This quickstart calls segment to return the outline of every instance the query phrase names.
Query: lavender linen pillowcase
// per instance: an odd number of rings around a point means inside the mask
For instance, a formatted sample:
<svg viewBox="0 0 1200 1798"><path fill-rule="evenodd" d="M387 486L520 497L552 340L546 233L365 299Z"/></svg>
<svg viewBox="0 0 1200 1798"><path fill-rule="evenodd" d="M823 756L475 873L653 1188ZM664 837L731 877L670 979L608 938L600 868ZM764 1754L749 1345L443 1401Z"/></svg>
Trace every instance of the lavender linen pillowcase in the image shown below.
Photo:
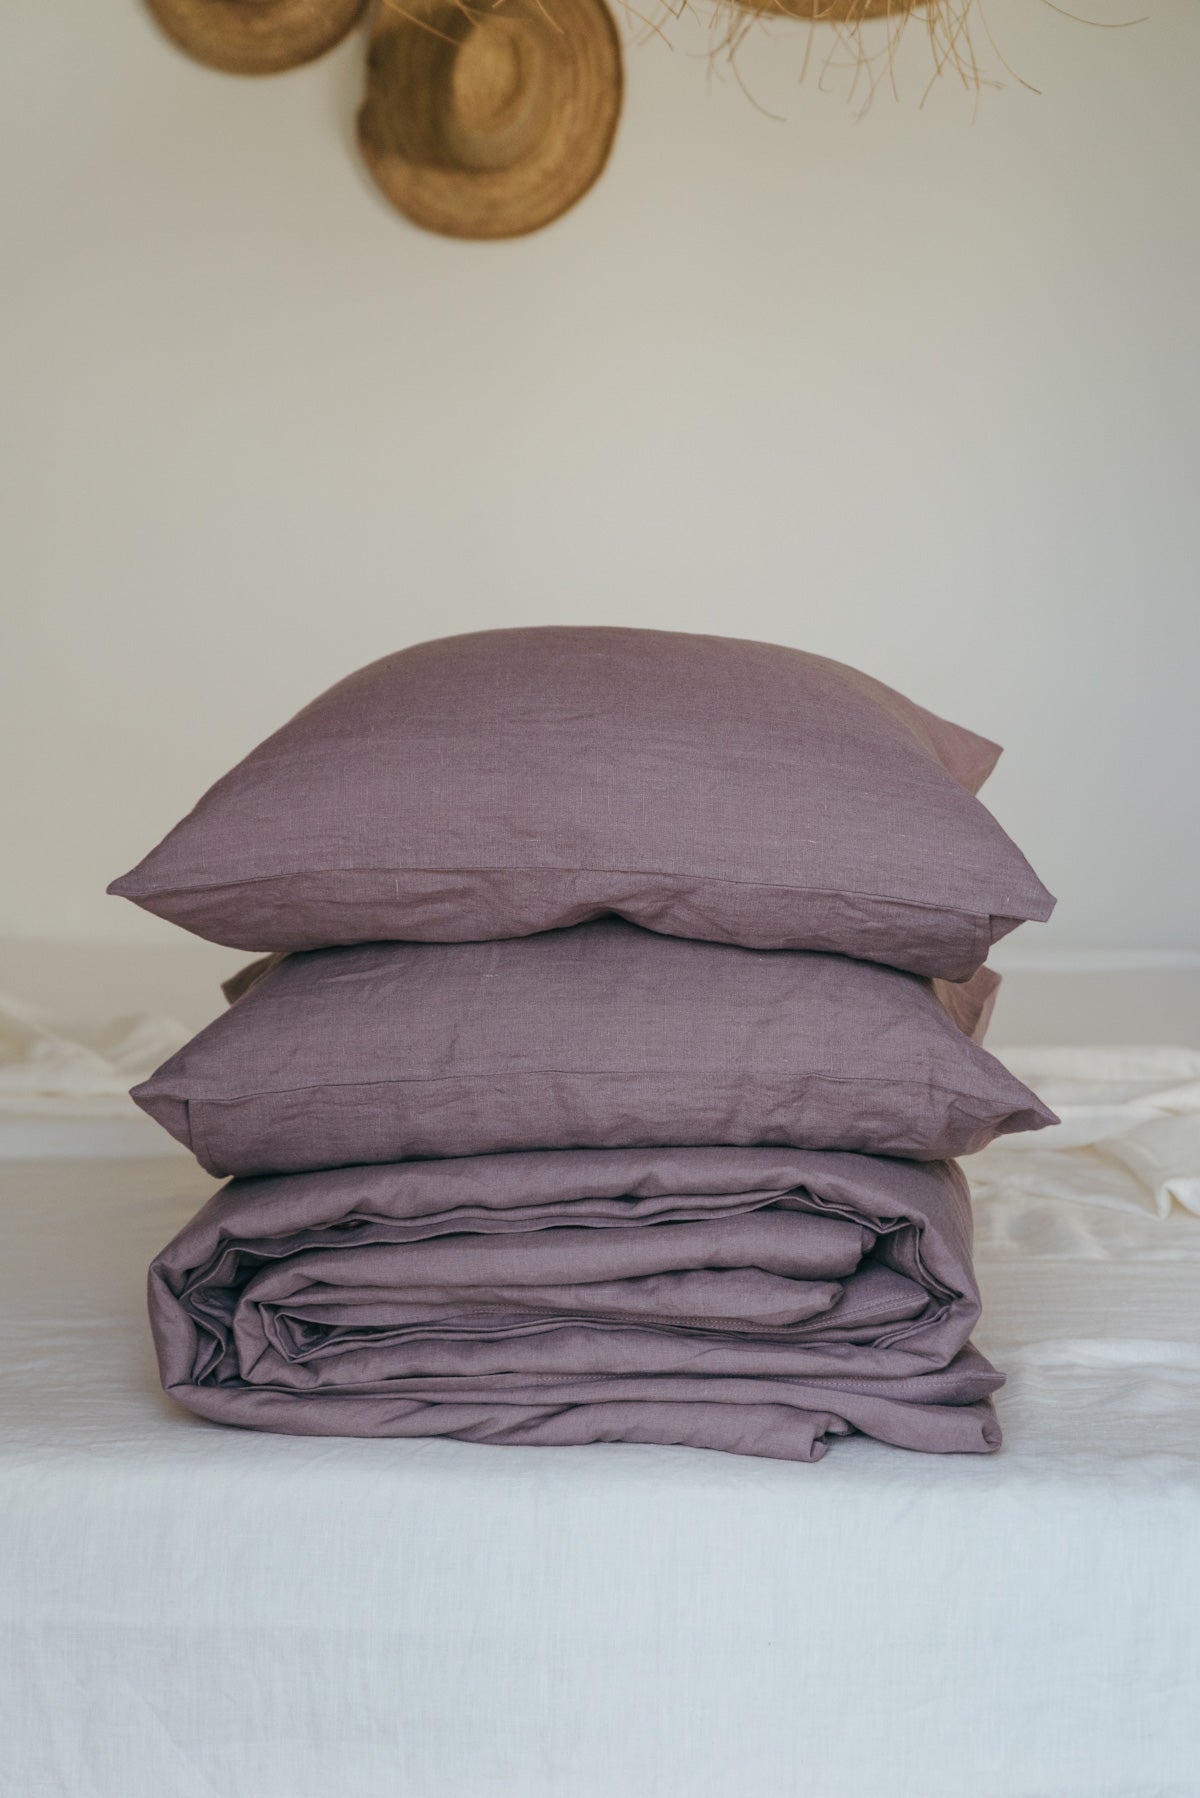
<svg viewBox="0 0 1200 1798"><path fill-rule="evenodd" d="M970 976L993 943L1022 920L1048 918L1054 902L1013 843L974 796L1001 753L994 744L915 705L875 680L837 663L781 646L707 636L599 627L555 627L484 632L426 643L375 662L328 690L228 773L142 862L108 889L217 943L258 951L294 950L387 939L462 941L521 936L614 913L666 934L766 948L800 948L842 953L955 980Z"/></svg>
<svg viewBox="0 0 1200 1798"><path fill-rule="evenodd" d="M937 1160L977 1150L998 1134L1053 1123L1053 1114L952 1020L931 983L910 974L840 957L792 951L755 951L658 935L614 918L526 938L460 945L378 944L296 954L267 969L224 1014L133 1092L136 1101L217 1174L253 1174L510 1150L671 1145L790 1145ZM997 984L987 970L952 997L960 1021L977 1024Z"/></svg>

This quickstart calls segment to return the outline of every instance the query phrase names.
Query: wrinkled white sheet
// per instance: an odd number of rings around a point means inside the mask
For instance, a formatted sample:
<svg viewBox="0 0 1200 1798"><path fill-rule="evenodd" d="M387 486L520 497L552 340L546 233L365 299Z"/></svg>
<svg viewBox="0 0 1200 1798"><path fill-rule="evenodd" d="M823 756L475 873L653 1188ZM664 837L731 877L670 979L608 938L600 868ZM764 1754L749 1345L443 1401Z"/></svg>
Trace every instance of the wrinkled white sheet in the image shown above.
<svg viewBox="0 0 1200 1798"><path fill-rule="evenodd" d="M615 1445L545 1452L454 1443L294 1439L225 1430L178 1411L160 1394L143 1309L144 1267L210 1189L203 1175L180 1160L12 1165L1 1172L5 1254L0 1261L0 1791L31 1798L739 1798L1196 1798L1200 1781L1200 1221L1176 1207L1168 1217L1028 1193L980 1199L981 1348L1011 1374L998 1402L1007 1444L995 1458L927 1457L847 1439L814 1468L689 1450Z"/></svg>
<svg viewBox="0 0 1200 1798"><path fill-rule="evenodd" d="M144 1078L186 1041L189 1033L172 1019L143 1014L120 1017L91 1026L63 1024L40 1008L0 992L0 1160L41 1156L162 1154L165 1139L159 1129L150 1130L128 1097L129 1087Z"/></svg>
<svg viewBox="0 0 1200 1798"><path fill-rule="evenodd" d="M63 1026L40 1008L0 992L0 1107L7 1111L63 1111L110 1105L124 1109L130 1085L148 1076L160 1062L186 1041L188 1033L173 1020L144 1014L120 1017L92 1026Z"/></svg>
<svg viewBox="0 0 1200 1798"><path fill-rule="evenodd" d="M1200 1050L1161 1046L1098 1046L1002 1050L1004 1063L1060 1116L1061 1124L1032 1135L1000 1139L965 1163L975 1198L1027 1195L1037 1200L1050 1198L1166 1217L1174 1204L1200 1216Z"/></svg>

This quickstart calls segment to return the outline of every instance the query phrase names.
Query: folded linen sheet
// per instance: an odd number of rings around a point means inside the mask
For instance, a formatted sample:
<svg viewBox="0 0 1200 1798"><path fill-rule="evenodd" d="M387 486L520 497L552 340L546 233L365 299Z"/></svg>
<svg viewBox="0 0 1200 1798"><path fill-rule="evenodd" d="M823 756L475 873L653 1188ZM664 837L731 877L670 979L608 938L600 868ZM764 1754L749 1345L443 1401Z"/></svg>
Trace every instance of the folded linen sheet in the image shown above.
<svg viewBox="0 0 1200 1798"><path fill-rule="evenodd" d="M182 1405L219 1422L292 1434L456 1437L488 1443L563 1445L605 1440L685 1444L804 1461L820 1459L830 1439L855 1430L913 1450L988 1453L1001 1440L989 1396L1003 1380L968 1341L979 1312L966 1185L956 1165L787 1149L707 1147L516 1152L235 1180L220 1190L152 1264L149 1305L164 1386Z"/></svg>

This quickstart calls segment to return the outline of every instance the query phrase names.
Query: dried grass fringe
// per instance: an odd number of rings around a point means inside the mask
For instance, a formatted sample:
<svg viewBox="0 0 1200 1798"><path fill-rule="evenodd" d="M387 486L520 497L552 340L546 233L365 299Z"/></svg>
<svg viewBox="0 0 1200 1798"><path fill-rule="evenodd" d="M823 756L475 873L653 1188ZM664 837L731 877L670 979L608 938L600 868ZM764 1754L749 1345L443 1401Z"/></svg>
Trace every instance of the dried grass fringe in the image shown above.
<svg viewBox="0 0 1200 1798"><path fill-rule="evenodd" d="M638 10L645 0L615 0L630 20L636 36L654 35L671 41L663 19L678 21L690 12L708 20L710 64L715 72L726 66L751 101L764 112L742 78L737 58L751 34L781 27L793 43L800 34L798 81L814 80L820 92L844 86L846 101L862 115L881 91L900 99L898 65L902 41L914 32L923 35L928 51L928 72L919 103L923 107L937 82L949 76L976 102L985 89L1000 89L1014 82L1034 94L1041 93L1009 64L989 23L984 0L746 0L661 0L658 20ZM1144 18L1104 21L1083 17L1050 0L1042 0L1049 10L1076 23L1114 30L1146 22Z"/></svg>
<svg viewBox="0 0 1200 1798"><path fill-rule="evenodd" d="M937 82L949 76L976 102L985 89L1001 89L1013 81L1033 94L1041 93L1008 63L989 24L984 0L744 0L610 0L626 17L635 41L658 37L670 46L670 26L691 14L708 21L708 60L714 74L726 67L758 110L766 111L747 87L738 65L738 54L752 34L781 26L792 40L803 30L797 81L815 80L819 91L830 92L840 80L846 87L845 101L864 115L881 90L901 99L896 65L906 33L923 33L928 49L928 74L919 103L923 108ZM1147 22L1144 17L1107 21L1083 17L1050 0L1041 0L1049 10L1076 23L1114 30ZM452 0L471 20L482 20L501 0ZM554 0L527 0L554 27ZM404 0L379 0L381 4L408 18Z"/></svg>

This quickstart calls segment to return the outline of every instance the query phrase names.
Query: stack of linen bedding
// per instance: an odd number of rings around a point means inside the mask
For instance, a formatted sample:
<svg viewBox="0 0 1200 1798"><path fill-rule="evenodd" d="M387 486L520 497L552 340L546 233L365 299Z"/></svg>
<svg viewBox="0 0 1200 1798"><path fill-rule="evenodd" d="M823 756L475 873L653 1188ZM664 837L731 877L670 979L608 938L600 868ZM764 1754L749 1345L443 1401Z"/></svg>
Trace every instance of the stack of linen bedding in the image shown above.
<svg viewBox="0 0 1200 1798"><path fill-rule="evenodd" d="M955 1158L1054 1116L980 1045L998 981L983 965L991 942L1054 902L975 795L999 750L842 665L774 645L620 628L540 628L448 638L387 657L332 688L237 766L114 891L212 940L268 954L229 985L230 1008L135 1090L135 1099L217 1175L233 1177L153 1263L149 1305L165 1388L193 1412L234 1425L297 1433L456 1437L510 1445L649 1440L811 1461L853 1429L910 1449L987 1453L1000 1443L990 1397L1002 1378L969 1343L978 1312L967 1188Z"/></svg>

